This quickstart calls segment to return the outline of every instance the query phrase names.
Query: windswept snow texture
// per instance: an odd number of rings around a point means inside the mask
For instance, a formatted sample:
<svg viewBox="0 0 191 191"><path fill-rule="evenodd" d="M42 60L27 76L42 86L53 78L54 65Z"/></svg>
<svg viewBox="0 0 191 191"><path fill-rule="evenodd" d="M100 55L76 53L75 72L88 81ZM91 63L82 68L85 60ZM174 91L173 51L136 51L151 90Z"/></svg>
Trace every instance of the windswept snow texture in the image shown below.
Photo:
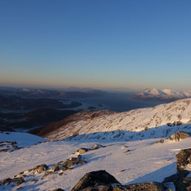
<svg viewBox="0 0 191 191"><path fill-rule="evenodd" d="M120 140L122 139L126 141L131 140L147 139L150 138L166 137L179 130L190 131L191 129L191 98L176 101L168 104L164 104L154 107L150 108L138 109L127 112L121 112L119 113L103 111L91 112L86 112L78 113L70 117L67 123L64 123L54 130L45 132L45 136L52 140L62 140L68 137L74 136L73 137L74 140L80 139L89 140L101 140L105 139L107 141L108 139L115 140ZM168 124L174 124L174 123L179 125L175 125L173 128Z"/></svg>
<svg viewBox="0 0 191 191"><path fill-rule="evenodd" d="M104 147L97 150L90 151L84 154L83 157L87 162L86 164L66 171L61 175L57 173L48 175L42 178L36 177L37 181L29 181L11 189L10 191L20 187L19 191L28 190L26 191L40 190L38 191L52 190L56 188L62 188L67 191L69 191L79 180L85 173L96 170L105 170L113 175L123 184L138 182L157 181L161 182L166 177L176 173L176 154L181 149L190 147L191 143L191 139L189 138L178 142L174 142L156 143L157 139L148 140L131 142L104 143ZM68 158L80 147L90 147L94 143L67 142L63 141L56 142L49 142L36 145L9 153L0 153L0 180L8 177L12 177L20 172L34 167L40 164L53 164ZM0 190L4 190L1 185ZM5 190L9 187L4 186Z"/></svg>
<svg viewBox="0 0 191 191"><path fill-rule="evenodd" d="M31 146L31 145L39 143L45 141L45 139L41 138L41 137L26 133L12 132L1 132L0 135L0 142L7 141L16 142L17 144L17 146L22 147Z"/></svg>

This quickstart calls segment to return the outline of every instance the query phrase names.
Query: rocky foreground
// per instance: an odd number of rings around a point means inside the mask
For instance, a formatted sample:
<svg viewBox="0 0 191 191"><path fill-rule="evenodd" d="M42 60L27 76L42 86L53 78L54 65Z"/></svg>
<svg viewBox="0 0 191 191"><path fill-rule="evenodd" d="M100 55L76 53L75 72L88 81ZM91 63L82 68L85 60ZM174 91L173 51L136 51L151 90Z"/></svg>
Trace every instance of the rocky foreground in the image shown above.
<svg viewBox="0 0 191 191"><path fill-rule="evenodd" d="M177 159L177 173L169 177L165 178L165 179L162 183L152 182L151 182L136 184L123 185L111 175L105 171L104 170L100 171L96 171L88 173L81 178L71 191L177 191L190 191L191 189L191 169L188 168L191 167L191 149L186 149L179 152L176 157Z"/></svg>
<svg viewBox="0 0 191 191"><path fill-rule="evenodd" d="M77 183L70 191L191 191L191 148L180 151L176 156L176 165L177 173L165 178L163 182L148 182L129 184L124 185L112 175L107 172L108 171L102 170L94 171L86 173ZM89 162L85 160L84 154L94 151L105 147L100 144L96 144L89 148L82 148L78 149L67 159L63 161L60 161L54 164L44 164L38 165L31 169L23 171L19 173L12 178L7 178L0 181L0 190L22 190L24 184L31 182L35 184L40 179L42 180L46 177L54 174L58 174L60 176L64 175L65 172L72 170L80 166L84 165ZM64 191L64 188L57 188L55 189L50 189L53 191ZM32 188L28 190L36 190ZM154 143L159 144L160 143Z"/></svg>

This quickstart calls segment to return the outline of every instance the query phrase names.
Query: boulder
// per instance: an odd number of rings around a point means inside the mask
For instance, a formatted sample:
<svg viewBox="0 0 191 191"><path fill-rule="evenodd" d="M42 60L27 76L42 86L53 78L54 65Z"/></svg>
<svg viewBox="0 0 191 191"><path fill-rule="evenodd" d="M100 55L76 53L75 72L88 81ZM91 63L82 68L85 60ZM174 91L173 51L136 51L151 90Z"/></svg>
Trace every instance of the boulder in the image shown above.
<svg viewBox="0 0 191 191"><path fill-rule="evenodd" d="M11 183L12 181L12 179L11 178L7 178L5 179L0 181L0 185L6 185Z"/></svg>
<svg viewBox="0 0 191 191"><path fill-rule="evenodd" d="M64 165L68 168L72 168L76 166L77 165L81 165L86 163L85 159L84 161L81 155L80 155L76 157L72 157L68 159L64 162Z"/></svg>
<svg viewBox="0 0 191 191"><path fill-rule="evenodd" d="M75 156L71 157L65 161L61 161L49 167L49 168L46 172L45 176L46 176L55 172L62 171L62 172L66 170L74 168L78 165L81 165L86 163L85 159L84 161L83 158L82 159L81 155L77 155L79 156Z"/></svg>
<svg viewBox="0 0 191 191"><path fill-rule="evenodd" d="M14 179L10 178L7 178L1 181L0 184L1 185L9 185L10 184L17 185L17 186L23 183L24 182L25 182L24 178L23 177L19 177L17 178L12 178Z"/></svg>
<svg viewBox="0 0 191 191"><path fill-rule="evenodd" d="M13 141L0 141L0 152L12 152L20 148L20 147L17 146L17 142Z"/></svg>
<svg viewBox="0 0 191 191"><path fill-rule="evenodd" d="M48 166L45 164L40 164L42 165L37 165L36 167L31 170L35 173L36 173L40 174L46 171L47 169L48 171Z"/></svg>
<svg viewBox="0 0 191 191"><path fill-rule="evenodd" d="M25 183L25 181L23 177L18 177L20 178L13 178L12 180L13 184L14 182L17 186L23 183L24 181Z"/></svg>
<svg viewBox="0 0 191 191"><path fill-rule="evenodd" d="M191 149L183 149L185 150L181 150L176 156L177 162L177 171L180 172L186 169L188 165L191 165Z"/></svg>
<svg viewBox="0 0 191 191"><path fill-rule="evenodd" d="M79 149L75 152L76 154L81 155L89 151L89 149L87 148L81 148Z"/></svg>
<svg viewBox="0 0 191 191"><path fill-rule="evenodd" d="M185 139L191 136L190 135L190 134L186 132L180 131L181 132L176 132L176 133L171 135L169 138L170 140L175 141L179 141L183 139Z"/></svg>
<svg viewBox="0 0 191 191"><path fill-rule="evenodd" d="M160 139L159 142L160 143L164 143L166 141L164 139Z"/></svg>
<svg viewBox="0 0 191 191"><path fill-rule="evenodd" d="M174 182L166 182L165 184L164 182L164 186L167 191L176 191L176 188Z"/></svg>
<svg viewBox="0 0 191 191"><path fill-rule="evenodd" d="M165 185L170 182L174 184L176 188L176 190L181 191L187 191L191 190L191 174L189 169L188 171L188 166L191 165L191 149L183 149L185 150L181 150L176 156L177 162L177 173L169 177L165 178L164 183L163 181L164 185Z"/></svg>
<svg viewBox="0 0 191 191"><path fill-rule="evenodd" d="M98 186L109 186L113 184L120 184L114 177L104 170L99 170L101 171L96 171L90 172L84 175L79 181L72 189L71 191L79 191L84 189L89 189L90 191L95 187L97 187L98 190ZM105 187L103 188L107 190L107 188ZM97 191L100 191L100 187L99 190ZM87 191L89 190L85 190ZM103 191L105 191L104 189Z"/></svg>
<svg viewBox="0 0 191 191"><path fill-rule="evenodd" d="M66 170L67 168L62 164L64 163L59 163L55 164L51 167L50 168L48 171L49 172L56 172L60 170Z"/></svg>
<svg viewBox="0 0 191 191"><path fill-rule="evenodd" d="M163 182L165 187L169 189L166 190L170 189L173 191L175 190L178 191L187 191L187 189L189 186L190 184L191 186L191 182L186 179L186 175L189 173L178 173L169 177L165 178L164 182ZM173 185L175 188L175 189L173 188L172 190ZM169 185L171 185L171 189L170 186Z"/></svg>

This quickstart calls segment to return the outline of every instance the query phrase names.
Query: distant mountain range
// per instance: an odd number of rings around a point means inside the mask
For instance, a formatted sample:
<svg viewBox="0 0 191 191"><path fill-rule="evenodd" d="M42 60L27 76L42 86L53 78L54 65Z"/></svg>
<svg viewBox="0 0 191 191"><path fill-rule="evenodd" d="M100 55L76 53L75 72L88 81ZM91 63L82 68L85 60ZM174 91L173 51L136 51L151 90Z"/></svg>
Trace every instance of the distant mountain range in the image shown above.
<svg viewBox="0 0 191 191"><path fill-rule="evenodd" d="M191 91L177 91L170 89L164 89L160 90L160 89L153 88L151 89L146 89L141 92L137 93L136 96L138 96L138 97L147 99L148 98L152 98L169 99L175 99L190 98L191 96Z"/></svg>

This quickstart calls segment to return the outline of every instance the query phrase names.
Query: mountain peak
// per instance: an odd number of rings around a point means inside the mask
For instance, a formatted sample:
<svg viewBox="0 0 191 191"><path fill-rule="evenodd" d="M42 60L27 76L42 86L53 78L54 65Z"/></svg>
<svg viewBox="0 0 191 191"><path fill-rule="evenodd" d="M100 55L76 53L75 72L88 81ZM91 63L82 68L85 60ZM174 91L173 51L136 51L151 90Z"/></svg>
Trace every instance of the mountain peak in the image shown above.
<svg viewBox="0 0 191 191"><path fill-rule="evenodd" d="M150 89L146 89L141 92L140 92L136 95L141 98L153 98L170 99L180 99L187 98L191 97L191 92L189 91L176 91L168 88L160 90L161 89L152 88Z"/></svg>

